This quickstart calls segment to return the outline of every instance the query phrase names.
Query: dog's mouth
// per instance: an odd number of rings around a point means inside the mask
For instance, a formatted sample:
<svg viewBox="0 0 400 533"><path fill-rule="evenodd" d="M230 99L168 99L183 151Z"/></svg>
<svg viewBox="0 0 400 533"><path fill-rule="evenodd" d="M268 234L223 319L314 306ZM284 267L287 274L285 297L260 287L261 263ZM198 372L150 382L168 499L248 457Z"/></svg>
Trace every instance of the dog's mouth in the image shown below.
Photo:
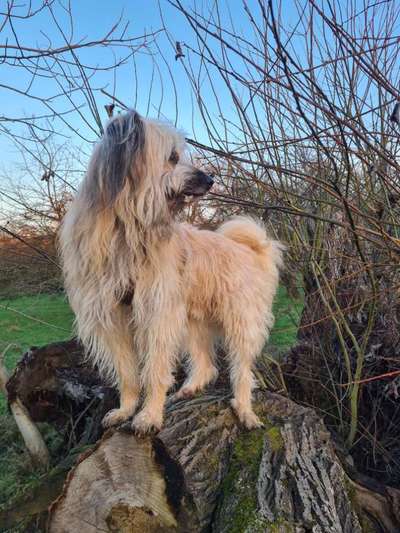
<svg viewBox="0 0 400 533"><path fill-rule="evenodd" d="M210 190L214 183L213 178L201 171L196 171L186 181L182 189L177 193L171 191L168 197L170 208L172 212L177 212L184 208L184 206L192 203L205 195Z"/></svg>
<svg viewBox="0 0 400 533"><path fill-rule="evenodd" d="M185 184L181 192L185 197L189 197L198 198L204 196L212 187L214 183L213 177L210 176L201 171L197 171Z"/></svg>

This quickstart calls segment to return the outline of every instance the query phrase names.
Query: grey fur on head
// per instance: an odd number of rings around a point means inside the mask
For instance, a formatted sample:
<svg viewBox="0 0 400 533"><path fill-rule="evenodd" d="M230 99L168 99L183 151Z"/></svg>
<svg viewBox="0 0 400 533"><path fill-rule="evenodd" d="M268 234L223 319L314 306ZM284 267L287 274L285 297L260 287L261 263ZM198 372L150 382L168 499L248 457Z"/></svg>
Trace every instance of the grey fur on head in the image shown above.
<svg viewBox="0 0 400 533"><path fill-rule="evenodd" d="M139 114L132 109L127 112L113 117L106 126L104 134L95 151L89 171L94 182L91 183L90 192L93 207L102 208L111 206L119 193L123 188L127 179L136 179L132 174L134 162L140 153L142 154L145 142L145 130L143 122Z"/></svg>

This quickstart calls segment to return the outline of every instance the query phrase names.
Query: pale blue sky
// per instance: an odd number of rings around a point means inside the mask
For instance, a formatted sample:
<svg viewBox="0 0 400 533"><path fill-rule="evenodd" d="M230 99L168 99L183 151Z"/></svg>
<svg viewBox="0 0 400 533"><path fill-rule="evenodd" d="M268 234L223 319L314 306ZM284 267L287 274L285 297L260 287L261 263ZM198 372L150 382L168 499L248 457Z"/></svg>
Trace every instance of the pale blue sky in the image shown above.
<svg viewBox="0 0 400 533"><path fill-rule="evenodd" d="M122 13L124 22L129 21L127 35L136 36L157 30L161 27L158 4L155 0L143 1L115 0L111 1L71 0L74 17L74 42L84 38L88 40L97 40L104 36L118 19ZM125 66L119 67L116 80L111 72L97 73L93 80L93 87L106 87L109 92L113 93L115 80L115 95L130 106L134 105L136 90L138 95L137 108L141 112L146 114L154 62L145 50L135 55L138 83L137 89L135 85L133 60L129 60ZM43 32L52 40L53 47L63 46L63 41L48 12L44 12L31 20L14 20L15 30L22 45L44 47L48 46L48 41ZM0 114L12 117L36 116L46 112L46 108L40 103L4 88L0 88L1 104ZM24 92L30 83L30 77L24 69L2 65L0 72L0 84L11 85ZM84 63L103 66L113 62L113 57L110 51L104 48L99 47L78 51L79 58ZM176 84L182 87L185 79L181 65L173 60L173 51L165 38L159 35L158 39L173 69L173 74ZM53 79L46 80L37 78L29 89L31 93L42 96L54 95L56 86ZM165 2L162 2L167 25L177 29L177 39L184 38L179 35L178 13ZM153 82L149 115L156 114L161 96L161 83L156 77ZM81 119L77 116L72 121L75 127L89 138L94 139L95 135L89 131ZM12 161L13 157L6 148L10 143L0 135L0 148L6 159ZM163 112L167 117L172 100L167 92L164 96ZM103 105L110 102L108 98L98 93L97 98L98 106L103 113ZM67 16L62 16L62 10L56 8L58 19L64 23L63 30L68 28ZM11 28L7 28L0 36L3 43L8 36L12 42ZM190 127L190 121L186 121L182 110L181 127L186 128ZM182 91L181 110L188 104L184 101L186 91ZM162 70L162 75L165 76L165 69L158 57L157 61ZM64 99L61 108L56 104L57 109L62 110L68 106ZM79 96L73 96L76 103L84 103ZM121 58L127 51L117 51ZM65 128L65 133L73 137L73 133L69 132ZM57 126L63 131L63 124ZM170 118L175 119L174 112Z"/></svg>
<svg viewBox="0 0 400 533"><path fill-rule="evenodd" d="M178 100L176 104L170 75L163 59L158 55L155 46L150 46L160 72L155 69L153 78L154 61L145 49L135 55L138 83L136 87L133 61L129 60L125 66L119 67L115 81L112 72L96 73L92 83L94 87L105 87L113 94L115 82L115 95L130 106L136 106L139 112L153 116L159 114L173 121L189 135L206 141L200 120L192 119L192 94L182 64L174 59L174 51L166 36L161 34L156 39L168 65L178 92ZM158 0L72 0L74 27L74 42L86 37L89 41L102 38L122 13L124 21L129 21L128 35L137 36L160 29L161 25ZM47 35L51 40L53 47L63 46L63 40L47 10L32 20L14 20L15 30L22 45L48 47ZM42 96L55 94L55 80L36 79L30 86L30 78L24 69L2 65L0 72L0 84L9 84L23 91L29 86L31 93ZM47 111L43 104L6 89L0 87L2 107L0 113L10 117L37 116ZM187 22L179 12L165 0L159 0L165 23L174 41L186 42L197 49L197 45ZM77 51L80 61L103 66L114 61L109 49L99 47ZM248 21L241 22L243 5L241 0L218 2L221 17L229 24L227 5L234 16L240 10L241 14L234 23L244 35L250 31ZM0 134L0 151L4 154L3 161L13 162L15 154L8 140ZM92 140L96 137L78 115L71 120L78 132ZM64 31L68 31L68 19L58 5L55 9ZM293 1L287 0L288 27L296 18ZM64 133L76 142L80 142L79 137L58 122L57 130ZM221 81L221 97L227 97L224 103L224 111L229 117L229 98ZM97 92L97 103L101 113L105 103L109 103L109 99ZM3 43L7 37L13 42L12 30L7 26L0 36ZM214 1L196 2L206 12L214 6ZM79 95L74 95L75 103L84 104L83 113L88 116L86 104ZM68 107L65 98L62 105L52 102L59 111L63 111ZM219 112L210 100L210 114ZM192 1L184 1L185 6L193 5ZM256 0L250 0L249 4L256 6ZM123 56L125 52L121 50L119 54ZM176 105L179 112L176 117Z"/></svg>
<svg viewBox="0 0 400 533"><path fill-rule="evenodd" d="M161 116L173 121L190 136L204 142L208 142L204 127L193 102L193 95L182 64L174 58L175 52L165 35L161 34L156 38L165 59L159 56L153 44L149 47L154 54L154 61L148 51L142 50L135 55L138 84L135 80L133 60L118 69L116 80L111 72L97 72L91 83L95 88L104 87L113 94L115 82L115 95L129 106L135 106L139 112L145 115L155 116L160 112ZM74 34L72 41L77 42L81 39L94 40L102 38L122 14L124 22L129 21L128 35L137 36L160 29L161 25L158 0L71 0L74 24ZM1 100L0 115L11 117L37 116L46 111L43 104L1 87L8 84L24 92L31 82L24 69L4 65L0 66L0 94ZM22 45L46 47L48 43L46 35L51 39L53 47L63 46L63 40L47 10L32 20L14 20L15 30ZM187 21L167 0L159 0L164 20L173 41L183 42L198 50L198 45ZM256 38L244 11L242 0L218 0L218 7L222 25L229 28L231 15L238 31L254 43ZM96 140L96 135L78 114L69 119L76 131L69 130L60 120L53 124L55 129L66 136L75 145L80 146L84 144L79 135L92 140ZM78 51L79 58L84 63L103 65L112 63L114 59L110 50L98 47ZM2 164L16 169L21 155L12 146L9 138L0 132L0 151L2 155ZM298 20L298 11L305 4L305 0L282 0L284 20L288 31L295 26ZM217 76L213 79L221 104L221 110L226 119L234 118L234 110L229 93L221 80ZM42 96L53 95L56 89L54 77L36 79L29 89L31 93ZM182 0L185 6L197 5L206 14L217 5L215 0ZM219 111L211 92L207 111L211 114L209 121L218 127ZM55 11L64 31L68 31L68 18L62 10L62 4L56 2ZM83 104L82 113L92 125L93 120L81 95L75 93L73 97L75 104ZM107 97L97 92L96 99L103 122L106 118L103 105L110 102ZM0 35L0 42L14 41L11 28L8 24ZM65 111L69 106L65 98L51 103L60 111ZM248 4L254 13L259 15L258 0L247 0ZM178 116L175 111L175 100L170 73L177 88L178 96L177 104ZM362 12L363 0L356 0L355 5ZM160 71L152 80L155 61ZM302 51L300 46L296 51L301 57ZM118 56L123 56L125 51L117 51ZM205 75L201 82L207 87ZM214 44L216 55L221 52ZM18 132L23 130L18 126L13 131ZM37 5L41 0L34 0L33 5ZM192 54L192 58L196 63L196 56ZM18 4L23 5L24 0L20 0ZM164 62L168 63L170 72Z"/></svg>

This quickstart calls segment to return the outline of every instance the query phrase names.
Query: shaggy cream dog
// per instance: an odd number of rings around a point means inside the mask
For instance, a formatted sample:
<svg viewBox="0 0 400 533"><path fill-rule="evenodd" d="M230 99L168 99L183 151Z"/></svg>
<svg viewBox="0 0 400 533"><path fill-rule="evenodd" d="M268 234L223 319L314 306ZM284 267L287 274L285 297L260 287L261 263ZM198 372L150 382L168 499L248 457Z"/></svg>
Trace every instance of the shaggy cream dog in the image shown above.
<svg viewBox="0 0 400 533"><path fill-rule="evenodd" d="M121 407L109 412L103 421L106 426L124 421L135 413L142 389L144 393L143 406L133 419L133 425L140 433L161 428L166 395L173 382L173 370L179 354L188 353L190 364L188 377L176 396L187 397L201 390L217 376L214 361L214 345L217 338L223 338L226 348L233 392L232 405L242 423L249 429L261 425L251 406L252 366L266 339L273 322L272 303L278 285L279 269L282 262L282 246L276 241L268 239L262 226L245 217L237 217L225 223L214 233L175 221L175 216L188 200L204 195L212 186L213 179L192 166L184 156L185 144L183 136L169 125L140 117L134 110L111 119L101 140L95 148L86 177L63 222L60 239L67 294L76 316L77 332L89 355L103 372L119 386Z"/></svg>

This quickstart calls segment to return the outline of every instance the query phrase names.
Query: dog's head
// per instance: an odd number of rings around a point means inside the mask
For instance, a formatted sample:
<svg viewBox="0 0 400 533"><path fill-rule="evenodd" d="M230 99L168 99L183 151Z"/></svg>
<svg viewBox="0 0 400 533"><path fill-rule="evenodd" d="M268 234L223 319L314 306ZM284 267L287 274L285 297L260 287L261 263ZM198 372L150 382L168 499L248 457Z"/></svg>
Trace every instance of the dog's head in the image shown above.
<svg viewBox="0 0 400 533"><path fill-rule="evenodd" d="M86 188L92 203L100 208L113 207L124 220L133 214L138 221L146 226L164 223L189 201L202 196L209 191L213 184L212 178L191 164L185 152L185 140L182 134L170 125L157 121L144 118L134 111L129 111L111 119L107 125L103 137L95 149L86 179Z"/></svg>

